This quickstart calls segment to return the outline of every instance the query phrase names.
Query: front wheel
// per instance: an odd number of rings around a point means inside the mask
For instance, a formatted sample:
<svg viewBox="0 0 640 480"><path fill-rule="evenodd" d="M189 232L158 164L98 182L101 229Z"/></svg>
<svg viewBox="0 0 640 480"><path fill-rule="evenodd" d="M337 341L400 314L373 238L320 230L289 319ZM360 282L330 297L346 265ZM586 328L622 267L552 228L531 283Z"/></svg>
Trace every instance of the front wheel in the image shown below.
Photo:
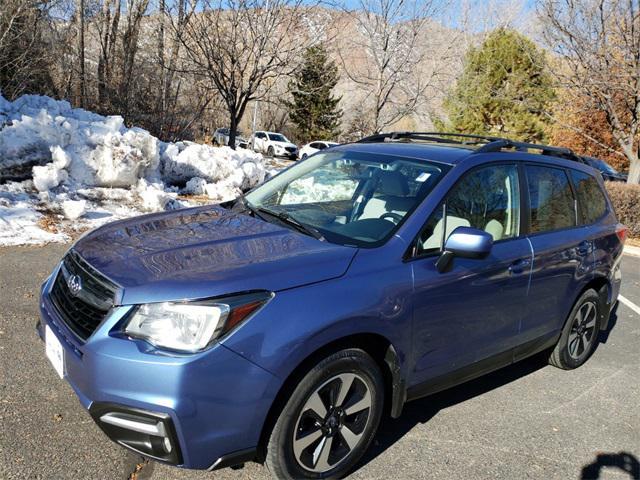
<svg viewBox="0 0 640 480"><path fill-rule="evenodd" d="M549 359L549 363L559 368L566 369L574 369L585 363L591 355L595 349L600 328L601 302L598 293L592 288L583 293L574 306L568 318L559 340Z"/></svg>
<svg viewBox="0 0 640 480"><path fill-rule="evenodd" d="M343 476L357 463L369 446L378 427L382 411L384 386L381 373L375 361L364 351L357 349L346 349L338 352L326 358L309 371L295 389L278 418L271 434L267 448L266 465L275 478L334 478Z"/></svg>

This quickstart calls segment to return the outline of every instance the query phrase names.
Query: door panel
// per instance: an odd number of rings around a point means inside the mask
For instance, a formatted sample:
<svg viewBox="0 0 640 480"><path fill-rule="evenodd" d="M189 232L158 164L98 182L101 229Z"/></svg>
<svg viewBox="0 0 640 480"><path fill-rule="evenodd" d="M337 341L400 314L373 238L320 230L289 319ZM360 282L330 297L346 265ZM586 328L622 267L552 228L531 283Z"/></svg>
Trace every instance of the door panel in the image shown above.
<svg viewBox="0 0 640 480"><path fill-rule="evenodd" d="M533 263L527 315L523 321L520 341L525 342L561 329L582 287L590 279L593 268L593 242L584 239L587 232L585 228L575 228L565 231L553 232L535 236L530 238L534 252L534 259Z"/></svg>
<svg viewBox="0 0 640 480"><path fill-rule="evenodd" d="M414 386L496 356L509 359L524 311L532 259L531 247L527 239L519 236L521 198L518 169L515 164L492 164L479 167L464 174L443 200L443 206L432 213L417 240L417 251L430 256L413 262L414 288ZM455 258L451 269L443 273L437 271L435 264L441 250L443 237L447 237L459 225L486 231L492 235L494 242L490 255L483 259L471 259Z"/></svg>
<svg viewBox="0 0 640 480"><path fill-rule="evenodd" d="M532 257L529 242L524 238L495 243L489 257L483 260L455 259L453 267L449 272L439 273L435 266L436 256L413 262L413 270L415 286L414 301L414 337L415 369L412 384L421 383L480 361L509 350L513 347L524 312Z"/></svg>
<svg viewBox="0 0 640 480"><path fill-rule="evenodd" d="M534 255L527 313L521 328L520 341L526 342L560 330L582 287L592 275L594 261L593 246L587 227L578 227L578 209L572 185L564 169L535 165L526 165L526 171L530 209L530 240Z"/></svg>

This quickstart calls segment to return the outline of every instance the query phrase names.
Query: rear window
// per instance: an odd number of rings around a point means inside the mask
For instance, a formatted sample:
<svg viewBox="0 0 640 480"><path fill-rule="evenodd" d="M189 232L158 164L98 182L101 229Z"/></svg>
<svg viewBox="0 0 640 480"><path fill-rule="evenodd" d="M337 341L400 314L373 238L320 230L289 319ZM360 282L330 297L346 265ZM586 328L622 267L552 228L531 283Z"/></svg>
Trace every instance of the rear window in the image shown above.
<svg viewBox="0 0 640 480"><path fill-rule="evenodd" d="M586 225L594 223L606 213L607 205L605 197L596 179L592 176L586 173L574 170L571 170L571 174L576 190L579 207L579 217L580 223Z"/></svg>
<svg viewBox="0 0 640 480"><path fill-rule="evenodd" d="M555 168L530 165L526 167L530 202L530 221L531 233L535 233L569 228L576 225L576 216L574 200L569 180L564 170Z"/></svg>

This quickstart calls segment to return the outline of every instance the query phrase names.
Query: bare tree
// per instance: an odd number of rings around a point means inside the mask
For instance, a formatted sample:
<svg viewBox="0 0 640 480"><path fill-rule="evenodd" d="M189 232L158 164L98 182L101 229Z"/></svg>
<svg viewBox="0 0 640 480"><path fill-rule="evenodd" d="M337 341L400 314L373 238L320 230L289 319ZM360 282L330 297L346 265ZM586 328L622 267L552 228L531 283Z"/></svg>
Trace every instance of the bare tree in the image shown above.
<svg viewBox="0 0 640 480"><path fill-rule="evenodd" d="M267 95L274 80L293 71L302 51L309 44L298 33L306 9L311 8L307 2L303 9L302 0L196 0L179 37L188 61L186 71L208 80L213 91L217 90L225 103L229 116L229 145L234 149L237 127L244 114L248 102Z"/></svg>
<svg viewBox="0 0 640 480"><path fill-rule="evenodd" d="M99 15L96 19L95 23L99 36L99 53L97 69L98 104L102 107L106 104L113 81L112 76L116 45L118 34L121 10L121 0L103 0L102 9Z"/></svg>
<svg viewBox="0 0 640 480"><path fill-rule="evenodd" d="M14 97L30 90L39 90L43 93L51 92L48 67L51 60L49 52L43 39L43 33L48 27L48 13L51 3L47 0L0 0L0 89L5 96Z"/></svg>
<svg viewBox="0 0 640 480"><path fill-rule="evenodd" d="M157 63L160 69L159 83L157 93L155 115L158 135L163 138L168 135L172 138L179 129L175 128L179 121L176 117L179 101L184 94L183 83L184 79L180 75L181 64L183 59L180 54L181 38L184 28L195 9L195 0L179 0L172 3L175 8L171 10L166 0L159 0L157 29L158 43ZM192 105L195 100L198 106L194 112L205 111L212 106L212 98L204 98L200 95L197 99L187 99L187 104ZM196 91L202 92L201 85L196 85ZM194 120L189 120L188 124L192 124ZM193 80L190 85L195 86Z"/></svg>
<svg viewBox="0 0 640 480"><path fill-rule="evenodd" d="M544 26L543 34L547 43L566 63L567 69L558 69L554 72L563 86L589 99L593 106L605 113L607 122L614 138L630 165L628 183L640 183L640 6L638 0L544 0L539 13Z"/></svg>
<svg viewBox="0 0 640 480"><path fill-rule="evenodd" d="M82 108L86 108L87 93L86 90L86 78L85 43L85 0L77 0L76 13L77 18L78 42L78 55L79 71L77 99L77 102Z"/></svg>
<svg viewBox="0 0 640 480"><path fill-rule="evenodd" d="M134 90L132 86L136 76L135 59L140 46L139 39L142 19L146 12L149 5L149 0L127 0L126 17L126 24L122 36L122 46L121 67L118 98L121 106L121 113L126 119L130 112L130 104Z"/></svg>
<svg viewBox="0 0 640 480"><path fill-rule="evenodd" d="M435 9L435 3L431 0L358 0L357 8L348 12L354 20L357 32L347 40L345 49L350 52L355 51L361 53L357 59L347 61L345 55L341 54L343 68L350 79L361 87L370 97L372 113L372 126L376 132L415 112L430 84L430 75L422 75L420 66L427 51L420 44Z"/></svg>

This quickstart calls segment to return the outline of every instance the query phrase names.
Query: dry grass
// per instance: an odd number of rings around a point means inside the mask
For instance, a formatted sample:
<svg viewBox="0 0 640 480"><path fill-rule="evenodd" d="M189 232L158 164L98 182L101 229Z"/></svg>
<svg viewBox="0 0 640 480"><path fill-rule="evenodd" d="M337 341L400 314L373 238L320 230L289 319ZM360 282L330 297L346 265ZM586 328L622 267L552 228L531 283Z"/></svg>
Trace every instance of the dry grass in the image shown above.
<svg viewBox="0 0 640 480"><path fill-rule="evenodd" d="M213 201L206 195L181 194L176 198L183 200L193 202L198 204L203 205L211 204Z"/></svg>
<svg viewBox="0 0 640 480"><path fill-rule="evenodd" d="M55 234L59 233L58 226L57 227L58 221L50 214L44 214L38 221L38 226L42 229L48 232Z"/></svg>
<svg viewBox="0 0 640 480"><path fill-rule="evenodd" d="M629 184L620 182L607 182L606 187L620 222L626 225L629 229L629 236L635 238L640 238L640 185Z"/></svg>
<svg viewBox="0 0 640 480"><path fill-rule="evenodd" d="M626 244L632 246L636 247L640 247L640 238L629 238L626 240Z"/></svg>

